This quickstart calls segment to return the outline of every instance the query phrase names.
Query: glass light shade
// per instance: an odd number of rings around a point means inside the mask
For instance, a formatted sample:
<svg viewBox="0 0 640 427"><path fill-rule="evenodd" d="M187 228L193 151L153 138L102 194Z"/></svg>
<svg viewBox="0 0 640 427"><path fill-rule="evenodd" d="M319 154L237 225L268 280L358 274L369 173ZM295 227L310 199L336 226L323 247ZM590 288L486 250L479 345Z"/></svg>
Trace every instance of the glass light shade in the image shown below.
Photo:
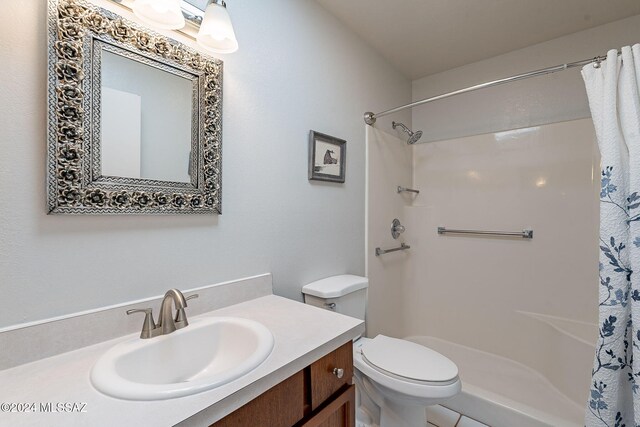
<svg viewBox="0 0 640 427"><path fill-rule="evenodd" d="M150 26L162 29L168 29L173 30L185 27L185 20L180 7L180 0L135 0L132 9L135 15L146 24Z"/></svg>
<svg viewBox="0 0 640 427"><path fill-rule="evenodd" d="M217 53L230 53L235 52L238 48L238 44L232 24L227 9L222 5L211 2L207 7L197 38L197 42L204 48Z"/></svg>

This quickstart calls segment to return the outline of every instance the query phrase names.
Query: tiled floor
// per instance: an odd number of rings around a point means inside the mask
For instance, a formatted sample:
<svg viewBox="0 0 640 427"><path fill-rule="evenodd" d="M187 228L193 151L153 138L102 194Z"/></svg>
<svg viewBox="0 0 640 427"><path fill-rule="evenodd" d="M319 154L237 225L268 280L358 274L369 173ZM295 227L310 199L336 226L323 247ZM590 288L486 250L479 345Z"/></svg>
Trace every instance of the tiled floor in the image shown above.
<svg viewBox="0 0 640 427"><path fill-rule="evenodd" d="M428 407L427 412L427 416L429 427L489 427L487 425L467 417L443 406L438 405L436 406Z"/></svg>

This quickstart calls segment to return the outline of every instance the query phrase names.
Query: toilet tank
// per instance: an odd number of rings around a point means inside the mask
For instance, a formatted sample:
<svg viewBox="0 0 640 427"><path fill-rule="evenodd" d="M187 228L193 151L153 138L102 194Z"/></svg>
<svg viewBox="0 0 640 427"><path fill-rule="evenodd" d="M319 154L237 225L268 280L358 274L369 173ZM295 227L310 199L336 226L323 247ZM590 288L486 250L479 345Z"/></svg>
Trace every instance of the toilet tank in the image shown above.
<svg viewBox="0 0 640 427"><path fill-rule="evenodd" d="M367 296L368 280L366 277L351 275L338 275L319 280L305 285L302 289L304 296L305 303L334 311L341 314L364 320L365 316Z"/></svg>

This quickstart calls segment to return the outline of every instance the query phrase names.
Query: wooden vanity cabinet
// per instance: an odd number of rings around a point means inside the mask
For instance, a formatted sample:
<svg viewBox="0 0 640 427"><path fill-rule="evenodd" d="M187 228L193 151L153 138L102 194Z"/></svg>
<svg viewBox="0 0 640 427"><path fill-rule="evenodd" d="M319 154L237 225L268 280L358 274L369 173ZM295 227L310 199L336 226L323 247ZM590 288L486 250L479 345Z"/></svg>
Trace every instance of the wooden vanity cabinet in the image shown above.
<svg viewBox="0 0 640 427"><path fill-rule="evenodd" d="M350 341L280 383L224 418L211 425L211 427L340 427L355 427L355 387L352 383L353 369L352 342ZM342 376L337 369L342 369Z"/></svg>

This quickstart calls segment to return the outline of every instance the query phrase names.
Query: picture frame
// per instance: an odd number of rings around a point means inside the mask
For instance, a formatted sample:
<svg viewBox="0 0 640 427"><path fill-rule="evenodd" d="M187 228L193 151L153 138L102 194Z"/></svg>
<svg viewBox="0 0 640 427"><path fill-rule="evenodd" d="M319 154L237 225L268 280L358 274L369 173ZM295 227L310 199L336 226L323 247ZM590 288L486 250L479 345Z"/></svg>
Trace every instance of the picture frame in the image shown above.
<svg viewBox="0 0 640 427"><path fill-rule="evenodd" d="M319 132L311 130L309 136L309 153L308 176L309 180L343 183L345 182L346 162L346 141L342 139Z"/></svg>

